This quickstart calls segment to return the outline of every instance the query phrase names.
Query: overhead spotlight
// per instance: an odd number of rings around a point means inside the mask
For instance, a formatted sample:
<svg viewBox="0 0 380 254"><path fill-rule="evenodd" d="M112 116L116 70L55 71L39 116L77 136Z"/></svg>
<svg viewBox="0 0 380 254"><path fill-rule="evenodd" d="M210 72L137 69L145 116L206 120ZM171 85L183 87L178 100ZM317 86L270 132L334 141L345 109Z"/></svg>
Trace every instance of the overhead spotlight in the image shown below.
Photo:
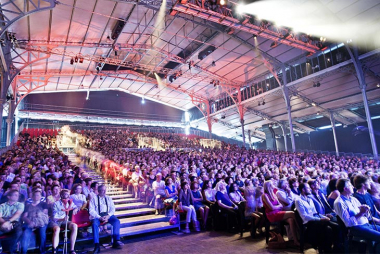
<svg viewBox="0 0 380 254"><path fill-rule="evenodd" d="M317 82L316 87L320 87L321 83L320 85L320 82Z"/></svg>
<svg viewBox="0 0 380 254"><path fill-rule="evenodd" d="M311 64L311 60L310 59L306 59L306 64Z"/></svg>
<svg viewBox="0 0 380 254"><path fill-rule="evenodd" d="M97 73L99 73L100 69L99 65L98 67L97 65L96 68Z"/></svg>
<svg viewBox="0 0 380 254"><path fill-rule="evenodd" d="M261 106L261 102L258 102L258 106Z"/></svg>
<svg viewBox="0 0 380 254"><path fill-rule="evenodd" d="M265 105L265 101L263 99L262 105Z"/></svg>
<svg viewBox="0 0 380 254"><path fill-rule="evenodd" d="M118 56L118 53L115 49L114 54L115 52L115 56Z"/></svg>
<svg viewBox="0 0 380 254"><path fill-rule="evenodd" d="M347 128L348 127L345 123L343 126L343 128Z"/></svg>
<svg viewBox="0 0 380 254"><path fill-rule="evenodd" d="M315 113L318 115L320 115L320 112Z"/></svg>
<svg viewBox="0 0 380 254"><path fill-rule="evenodd" d="M108 34L106 41L107 39L107 43L111 43L112 42L110 36Z"/></svg>
<svg viewBox="0 0 380 254"><path fill-rule="evenodd" d="M74 63L74 58L71 58L70 63L72 66Z"/></svg>
<svg viewBox="0 0 380 254"><path fill-rule="evenodd" d="M380 84L378 82L377 87L380 88Z"/></svg>
<svg viewBox="0 0 380 254"><path fill-rule="evenodd" d="M176 79L176 76L175 75L171 75L170 77L169 75L169 80L171 83L175 81L174 80Z"/></svg>
<svg viewBox="0 0 380 254"><path fill-rule="evenodd" d="M84 59L81 55L79 58L79 63L83 63L84 61Z"/></svg>
<svg viewBox="0 0 380 254"><path fill-rule="evenodd" d="M223 115L222 114L221 119L225 119L226 117L227 116Z"/></svg>
<svg viewBox="0 0 380 254"><path fill-rule="evenodd" d="M268 87L271 85L268 83L265 85Z"/></svg>
<svg viewBox="0 0 380 254"><path fill-rule="evenodd" d="M256 39L257 37L257 35L255 34L253 34L253 38Z"/></svg>
<svg viewBox="0 0 380 254"><path fill-rule="evenodd" d="M228 4L228 0L217 0L217 4L221 6L226 6Z"/></svg>
<svg viewBox="0 0 380 254"><path fill-rule="evenodd" d="M78 56L75 56L75 60L74 58L76 64L77 62L78 64L78 59L79 61Z"/></svg>
<svg viewBox="0 0 380 254"><path fill-rule="evenodd" d="M145 100L144 97L142 97L141 104L145 104Z"/></svg>
<svg viewBox="0 0 380 254"><path fill-rule="evenodd" d="M100 80L103 80L103 78L104 77L100 76Z"/></svg>
<svg viewBox="0 0 380 254"><path fill-rule="evenodd" d="M312 102L311 105L315 107L318 105L314 102Z"/></svg>
<svg viewBox="0 0 380 254"><path fill-rule="evenodd" d="M98 67L101 68L102 66L102 64L100 63L98 63Z"/></svg>
<svg viewBox="0 0 380 254"><path fill-rule="evenodd" d="M212 61L211 66L215 67L216 65L215 61Z"/></svg>

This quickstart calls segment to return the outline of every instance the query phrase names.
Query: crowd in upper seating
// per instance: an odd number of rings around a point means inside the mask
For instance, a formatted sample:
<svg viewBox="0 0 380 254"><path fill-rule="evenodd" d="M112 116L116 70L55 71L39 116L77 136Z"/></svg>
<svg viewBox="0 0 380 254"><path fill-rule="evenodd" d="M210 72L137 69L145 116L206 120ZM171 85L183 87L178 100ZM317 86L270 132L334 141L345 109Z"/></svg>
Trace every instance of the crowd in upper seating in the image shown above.
<svg viewBox="0 0 380 254"><path fill-rule="evenodd" d="M151 137L159 139L163 143L163 147L168 148L200 148L199 139L191 139L184 136L172 133L134 133L127 130L98 129L96 130L78 130L78 133L82 134L85 138L81 144L85 147L91 147L92 150L97 151L102 151L106 156L108 153L108 151L112 151L116 149L123 148L143 148L138 146L138 140L139 136L146 137Z"/></svg>
<svg viewBox="0 0 380 254"><path fill-rule="evenodd" d="M199 148L197 141L177 137L173 134L165 135L151 132L150 137L165 138L173 140L172 147L181 147L186 143L198 148L190 151L169 150L165 151L141 150L137 151L120 149L137 143L137 135L132 133L108 130L81 131L87 137L81 145L99 152L119 166L109 170L110 164L91 161L94 158L86 158L86 162L103 172L106 178L110 178L127 189L132 190L136 198L140 198L156 208L156 214L161 213L164 207L170 207L175 211L184 211L186 218L185 232L190 232L190 222L196 231L208 228L212 225L215 229L222 226L221 220L226 216L230 218L230 226L242 233L245 228L247 220L251 223L250 230L253 237L263 234L263 228L266 223L285 222L288 237L296 246L300 245L301 231L306 228L311 243L321 251L329 252L342 250L342 225L349 227L352 234L379 243L380 235L374 225L380 223L380 177L379 162L365 158L349 157L341 157L319 154L248 150L224 143L221 149ZM66 210L76 214L87 209L93 227L95 252L99 251L99 230L105 222L110 222L117 229L114 238L117 249L121 245L118 231L120 227L118 219L113 215L113 203L111 198L105 195L105 186L98 186L83 170L71 163L64 154L49 144L49 137L31 137L27 134L20 134L18 145L1 156L0 190L0 235L6 232L13 232L15 236L12 240L17 241L24 234L20 249L25 253L31 232L30 228L37 229L42 239L47 228L52 230L53 253L58 246L59 234L66 217ZM74 252L77 227L74 222L68 222L71 232L70 251ZM44 246L40 246L40 252L45 253ZM14 245L9 244L11 253Z"/></svg>

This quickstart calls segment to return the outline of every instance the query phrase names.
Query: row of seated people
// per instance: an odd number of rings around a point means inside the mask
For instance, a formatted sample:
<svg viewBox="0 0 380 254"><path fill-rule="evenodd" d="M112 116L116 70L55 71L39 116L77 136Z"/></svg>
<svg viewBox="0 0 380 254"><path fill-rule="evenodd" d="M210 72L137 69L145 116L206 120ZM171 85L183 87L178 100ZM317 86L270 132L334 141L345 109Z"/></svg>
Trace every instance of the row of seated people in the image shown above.
<svg viewBox="0 0 380 254"><path fill-rule="evenodd" d="M33 230L38 239L39 253L46 253L46 234L48 230L52 230L52 253L57 253L57 248L59 244L59 236L61 231L70 230L70 246L69 253L75 254L75 243L77 238L78 228L77 222L89 220L91 224L84 224L87 226L92 226L93 238L95 247L93 253L100 253L99 236L99 232L104 224L108 223L112 225L113 248L121 249L123 244L120 240L120 221L115 215L115 206L111 197L106 195L106 185L99 185L94 181L89 196L89 201L81 192L82 189L80 185L73 186L74 194L70 195L70 190L65 189L58 191L59 198L50 205L46 201L46 197L42 196L42 188L38 187L33 187L31 202L20 202L20 191L12 189L6 192L7 201L0 205L0 235L6 235L9 239L3 247L11 253L15 253L17 244L20 240L21 246L20 253L27 253Z"/></svg>
<svg viewBox="0 0 380 254"><path fill-rule="evenodd" d="M193 135L189 136L185 136L172 133L164 133L134 132L134 133L127 130L114 130L110 129L88 130L79 130L75 130L84 137L80 143L81 146L92 149L96 151L104 150L106 148L113 148L117 147L124 148L137 148L139 136L156 138L160 140L164 143L164 147L173 148L201 148L199 141L199 137Z"/></svg>

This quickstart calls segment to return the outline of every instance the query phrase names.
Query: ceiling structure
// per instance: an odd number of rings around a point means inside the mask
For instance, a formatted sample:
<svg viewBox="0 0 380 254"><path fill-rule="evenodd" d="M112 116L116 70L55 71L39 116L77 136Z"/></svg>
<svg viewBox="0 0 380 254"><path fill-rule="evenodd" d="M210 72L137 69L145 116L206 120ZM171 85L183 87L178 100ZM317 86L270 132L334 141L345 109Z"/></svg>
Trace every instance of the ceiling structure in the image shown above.
<svg viewBox="0 0 380 254"><path fill-rule="evenodd" d="M374 109L380 101L380 35L380 5L379 1L359 0L342 1L338 0L288 0L293 4L306 5L313 3L315 8L310 11L315 15L326 15L342 24L361 23L360 35L354 30L351 38L345 38L340 41L319 38L319 34L295 33L291 28L246 14L238 16L235 12L238 1L230 1L226 8L194 0L167 1L149 0L64 0L58 1L29 0L25 1L1 0L3 15L6 21L14 19L15 22L4 22L7 33L3 33L12 42L11 57L13 68L18 72L9 91L22 99L30 93L42 93L80 91L118 90L149 99L186 111L198 106L201 110L204 102L209 104L213 133L241 140L241 116L244 115L245 133L249 130L258 138L265 138L260 126L267 124L287 124L288 117L283 92L284 78L289 91L294 130L300 133L309 132L326 125L326 117L333 113L338 123L345 125L366 121L361 110L363 99L352 59L347 52L347 47L359 46L359 58L364 65L368 99ZM191 121L190 126L208 130L206 117ZM25 13L37 11L19 19L16 13ZM262 5L269 1L252 1ZM237 98L240 91L243 98ZM36 11L45 6L46 10ZM366 26L371 28L366 34Z"/></svg>

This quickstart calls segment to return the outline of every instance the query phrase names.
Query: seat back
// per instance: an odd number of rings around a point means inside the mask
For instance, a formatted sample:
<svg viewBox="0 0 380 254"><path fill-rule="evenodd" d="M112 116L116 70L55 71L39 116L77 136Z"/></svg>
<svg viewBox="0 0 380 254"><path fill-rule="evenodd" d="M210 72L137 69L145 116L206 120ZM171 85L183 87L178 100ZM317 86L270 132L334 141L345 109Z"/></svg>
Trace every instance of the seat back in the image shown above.
<svg viewBox="0 0 380 254"><path fill-rule="evenodd" d="M91 225L91 223L89 218L89 214L87 210L79 210L78 213L72 216L72 222L78 225L79 228L87 227Z"/></svg>

